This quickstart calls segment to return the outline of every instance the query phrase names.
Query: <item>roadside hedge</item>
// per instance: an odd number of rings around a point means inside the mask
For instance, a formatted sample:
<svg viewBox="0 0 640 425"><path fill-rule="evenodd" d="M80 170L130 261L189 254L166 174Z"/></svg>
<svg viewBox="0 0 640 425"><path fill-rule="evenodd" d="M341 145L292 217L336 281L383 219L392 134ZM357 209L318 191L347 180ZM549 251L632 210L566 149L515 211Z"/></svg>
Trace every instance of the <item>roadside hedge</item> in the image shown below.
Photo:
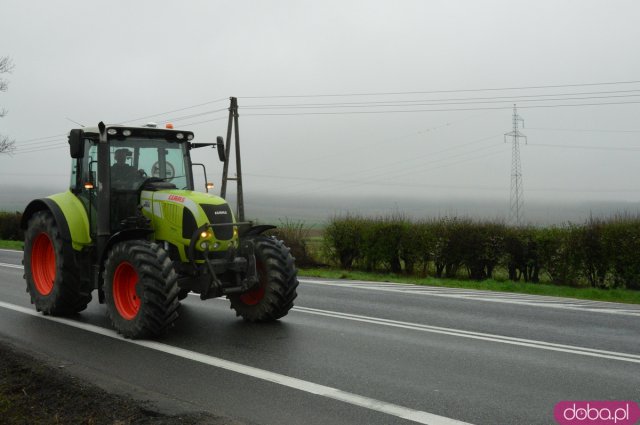
<svg viewBox="0 0 640 425"><path fill-rule="evenodd" d="M351 214L331 217L324 231L322 253L325 260L341 268L440 277L463 277L480 280L503 276L514 281L538 282L544 280L563 285L603 288L623 288L640 290L640 216L622 215L604 219L591 219L582 224L542 227L510 227L499 221L482 221L456 217L445 217L414 221L400 214L372 218ZM282 224L276 233L289 244L300 266L316 265L318 260L311 256L305 242L309 231L302 222L288 221ZM20 226L21 212L0 212L0 240L24 240L24 235Z"/></svg>
<svg viewBox="0 0 640 425"><path fill-rule="evenodd" d="M0 239L7 240L24 240L24 234L20 226L20 222L22 215L20 212L0 212Z"/></svg>
<svg viewBox="0 0 640 425"><path fill-rule="evenodd" d="M496 272L513 281L539 282L543 279L557 284L601 288L624 288L640 290L640 216L618 216L607 220L591 219L581 225L569 224L541 228L535 227L510 227L499 221L478 221L467 218L449 217L414 221L400 215L384 216L373 218L349 214L331 218L324 232L324 253L328 261L341 268L445 277L463 277L480 280L496 277Z"/></svg>

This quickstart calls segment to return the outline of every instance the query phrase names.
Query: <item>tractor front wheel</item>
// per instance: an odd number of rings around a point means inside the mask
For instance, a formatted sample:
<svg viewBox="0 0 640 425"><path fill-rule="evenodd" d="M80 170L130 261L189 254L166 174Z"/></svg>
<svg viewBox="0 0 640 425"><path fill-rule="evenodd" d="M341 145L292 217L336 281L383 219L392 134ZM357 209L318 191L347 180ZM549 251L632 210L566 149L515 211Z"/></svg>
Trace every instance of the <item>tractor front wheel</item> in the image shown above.
<svg viewBox="0 0 640 425"><path fill-rule="evenodd" d="M296 289L298 285L297 272L290 251L282 241L267 236L258 236L253 239L255 248L256 266L259 282L255 287L244 293L230 296L231 308L235 310L238 316L242 316L245 320L253 322L266 322L276 320L286 315L293 306L293 302L297 295Z"/></svg>
<svg viewBox="0 0 640 425"><path fill-rule="evenodd" d="M141 338L157 336L165 332L173 323L178 316L177 310L179 305L177 278L172 262L166 251L156 244L145 240L132 240L116 244L111 251L105 264L104 281L104 289L108 315L115 329L127 338Z"/></svg>
<svg viewBox="0 0 640 425"><path fill-rule="evenodd" d="M91 299L91 292L84 289L79 277L80 273L74 261L71 247L66 245L61 236L58 225L50 211L38 211L30 218L25 234L24 257L24 276L31 299L32 304L35 304L36 310L48 315L70 315L84 310Z"/></svg>

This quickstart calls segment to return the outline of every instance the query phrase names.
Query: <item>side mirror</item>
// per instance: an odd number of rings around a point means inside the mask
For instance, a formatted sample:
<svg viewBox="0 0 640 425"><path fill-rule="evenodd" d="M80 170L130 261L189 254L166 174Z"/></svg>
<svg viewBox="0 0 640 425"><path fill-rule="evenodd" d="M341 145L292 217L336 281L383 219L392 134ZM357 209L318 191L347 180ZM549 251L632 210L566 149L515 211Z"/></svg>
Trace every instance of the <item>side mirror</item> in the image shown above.
<svg viewBox="0 0 640 425"><path fill-rule="evenodd" d="M219 158L221 162L225 162L226 161L226 157L224 143L224 139L220 136L218 136L216 142L216 146Z"/></svg>
<svg viewBox="0 0 640 425"><path fill-rule="evenodd" d="M84 157L84 134L83 130L79 129L74 129L70 131L68 139L70 150L70 156L75 159Z"/></svg>

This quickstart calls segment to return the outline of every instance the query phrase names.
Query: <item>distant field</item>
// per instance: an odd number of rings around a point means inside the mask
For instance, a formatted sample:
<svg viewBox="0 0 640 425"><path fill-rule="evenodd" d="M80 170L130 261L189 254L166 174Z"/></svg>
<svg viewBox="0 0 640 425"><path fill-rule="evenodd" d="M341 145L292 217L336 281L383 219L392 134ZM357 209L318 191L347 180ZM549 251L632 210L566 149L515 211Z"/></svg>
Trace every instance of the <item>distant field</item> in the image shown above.
<svg viewBox="0 0 640 425"><path fill-rule="evenodd" d="M484 219L505 218L509 211L508 196L503 199L454 199L423 197L424 196L406 197L385 193L378 196L341 196L329 194L320 198L312 193L302 196L288 196L274 189L273 193L265 192L252 192L249 184L246 182L244 195L246 215L248 219L278 225L282 219L304 220L307 225L316 228L323 228L330 218L336 214L341 215L348 211L362 215L373 216L401 213L410 217L421 218L449 216L467 217ZM547 224L561 224L567 222L582 222L590 217L608 217L614 214L627 212L632 214L640 212L640 202L602 202L540 201L528 200L527 205L527 220L536 225ZM55 186L18 186L13 182L0 182L0 211L14 212L23 210L29 201L66 190L66 183ZM235 194L230 190L227 200L235 208Z"/></svg>

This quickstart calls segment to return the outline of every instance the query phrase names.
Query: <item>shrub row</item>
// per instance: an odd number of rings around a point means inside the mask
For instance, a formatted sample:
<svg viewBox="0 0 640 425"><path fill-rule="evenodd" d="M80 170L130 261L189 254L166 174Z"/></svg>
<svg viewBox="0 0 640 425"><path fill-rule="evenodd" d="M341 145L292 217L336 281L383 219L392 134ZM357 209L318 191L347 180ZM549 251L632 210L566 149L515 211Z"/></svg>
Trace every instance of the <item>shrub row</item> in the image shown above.
<svg viewBox="0 0 640 425"><path fill-rule="evenodd" d="M463 275L479 280L493 277L497 268L504 270L511 280L537 282L543 277L557 284L606 288L621 287L640 290L640 217L617 217L606 220L592 219L581 225L570 224L543 228L525 227L510 227L500 222L476 221L465 218L444 218L414 221L398 215L374 218L368 218L356 215L332 217L324 231L324 252L327 259L343 269L357 268L374 271L427 275L431 273L438 277L453 277Z"/></svg>
<svg viewBox="0 0 640 425"><path fill-rule="evenodd" d="M7 212L0 212L0 239L7 240L24 240L24 235L22 230L20 227L20 222L22 214L18 212L13 213Z"/></svg>
<svg viewBox="0 0 640 425"><path fill-rule="evenodd" d="M312 257L307 244L311 229L305 226L304 222L292 220L285 218L285 220L280 222L277 228L272 230L268 231L267 235L271 235L284 241L287 246L290 250L292 255L296 260L297 266L306 267L311 267L316 265L315 261Z"/></svg>

